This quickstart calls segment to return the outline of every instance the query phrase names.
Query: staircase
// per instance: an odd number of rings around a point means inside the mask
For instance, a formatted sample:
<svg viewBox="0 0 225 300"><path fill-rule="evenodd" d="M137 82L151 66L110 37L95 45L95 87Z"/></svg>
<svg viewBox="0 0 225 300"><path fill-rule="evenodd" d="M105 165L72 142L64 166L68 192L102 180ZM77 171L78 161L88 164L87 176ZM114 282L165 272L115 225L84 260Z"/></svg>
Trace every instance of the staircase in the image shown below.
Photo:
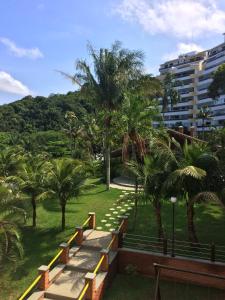
<svg viewBox="0 0 225 300"><path fill-rule="evenodd" d="M83 240L82 244L76 247L72 247L69 251L69 259L67 264L57 264L49 273L49 281L50 283L48 287L45 291L36 291L27 299L34 300L44 299L53 300L53 299L60 300L75 300L79 298L86 284L85 277L88 272L92 273L98 264L100 259L102 256L101 249L107 249L112 240L112 233L104 231L99 231L92 229L84 231ZM104 271L100 266L99 272L97 272L95 280L95 290L97 291L104 283L108 272ZM108 258L109 267L116 257L118 251L113 251L109 249Z"/></svg>

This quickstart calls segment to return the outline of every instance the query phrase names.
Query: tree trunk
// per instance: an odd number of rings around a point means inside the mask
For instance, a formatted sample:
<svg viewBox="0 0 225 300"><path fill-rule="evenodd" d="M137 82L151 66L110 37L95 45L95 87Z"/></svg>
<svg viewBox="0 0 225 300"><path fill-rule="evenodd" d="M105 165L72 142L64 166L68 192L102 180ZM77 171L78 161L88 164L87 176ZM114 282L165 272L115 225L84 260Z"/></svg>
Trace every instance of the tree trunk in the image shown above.
<svg viewBox="0 0 225 300"><path fill-rule="evenodd" d="M161 208L161 204L159 199L155 199L153 200L153 204L155 211L156 220L158 231L158 238L161 239L159 238L164 238L164 230L162 225Z"/></svg>
<svg viewBox="0 0 225 300"><path fill-rule="evenodd" d="M110 148L108 145L105 152L106 158L106 186L107 190L110 190Z"/></svg>
<svg viewBox="0 0 225 300"><path fill-rule="evenodd" d="M188 231L188 237L191 244L198 244L198 239L196 233L194 222L194 206L190 200L187 204L187 215Z"/></svg>
<svg viewBox="0 0 225 300"><path fill-rule="evenodd" d="M105 122L106 131L105 132L105 157L106 175L106 189L109 190L110 190L110 148L109 133L111 122L111 116L107 116L109 117L106 117Z"/></svg>
<svg viewBox="0 0 225 300"><path fill-rule="evenodd" d="M203 117L203 140L205 140L205 119Z"/></svg>
<svg viewBox="0 0 225 300"><path fill-rule="evenodd" d="M36 203L35 198L33 195L31 201L33 211L33 215L32 217L33 223L32 225L35 229L36 225Z"/></svg>
<svg viewBox="0 0 225 300"><path fill-rule="evenodd" d="M66 230L65 229L65 208L66 206L65 205L61 205L62 218L61 223L62 231Z"/></svg>

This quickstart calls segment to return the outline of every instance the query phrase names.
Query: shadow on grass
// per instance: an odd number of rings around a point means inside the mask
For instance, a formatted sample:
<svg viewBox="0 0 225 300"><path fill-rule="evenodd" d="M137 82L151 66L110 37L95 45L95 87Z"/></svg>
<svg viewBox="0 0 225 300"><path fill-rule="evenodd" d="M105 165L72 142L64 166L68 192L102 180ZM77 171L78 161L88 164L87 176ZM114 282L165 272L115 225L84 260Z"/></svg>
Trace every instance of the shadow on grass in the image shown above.
<svg viewBox="0 0 225 300"><path fill-rule="evenodd" d="M95 195L106 192L107 191L105 188L104 190L96 191L91 193L89 192L90 193L85 193L81 194L81 198L83 196L88 196Z"/></svg>
<svg viewBox="0 0 225 300"><path fill-rule="evenodd" d="M196 227L197 234L199 238L200 243L208 243L215 242L216 244L223 245L225 244L225 235L221 233L223 232L225 227L225 214L223 209L219 205L213 204L209 205L201 204L195 206L195 215L194 220ZM157 232L156 219L152 205L150 203L145 205L139 205L137 213L137 220L135 228L132 227L134 219L133 212L129 219L129 232L133 234L140 234L155 237L157 236ZM175 211L175 227L176 239L188 241L187 226L186 207L185 203L182 201L176 204ZM172 209L171 204L166 201L163 201L162 206L162 219L163 225L167 238L172 238Z"/></svg>
<svg viewBox="0 0 225 300"><path fill-rule="evenodd" d="M51 251L56 252L58 249L59 241L62 237L63 240L62 234L65 234L65 232L62 233L61 228L57 227L49 229L35 229L31 227L25 227L23 230L23 236L22 241L25 249L24 258L20 265L18 267L16 273L12 273L12 280L18 280L27 275L34 269L38 268L41 264L48 264L52 257Z"/></svg>

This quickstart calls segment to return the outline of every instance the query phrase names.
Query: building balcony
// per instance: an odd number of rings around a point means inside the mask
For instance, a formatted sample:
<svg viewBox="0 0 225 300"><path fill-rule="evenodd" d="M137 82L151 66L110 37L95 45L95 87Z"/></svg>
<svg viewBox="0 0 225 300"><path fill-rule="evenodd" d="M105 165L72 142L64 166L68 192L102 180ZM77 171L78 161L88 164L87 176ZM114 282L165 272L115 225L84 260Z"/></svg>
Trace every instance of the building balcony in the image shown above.
<svg viewBox="0 0 225 300"><path fill-rule="evenodd" d="M165 112L164 115L167 116L173 116L186 115L190 115L192 113L192 109L187 109L189 110L184 110L174 111L176 110Z"/></svg>
<svg viewBox="0 0 225 300"><path fill-rule="evenodd" d="M214 80L212 78L208 78L200 81L198 81L198 85L205 84L209 84Z"/></svg>
<svg viewBox="0 0 225 300"><path fill-rule="evenodd" d="M206 88L203 89L198 91L197 92L198 96L200 94L204 94L208 93L208 89Z"/></svg>
<svg viewBox="0 0 225 300"><path fill-rule="evenodd" d="M222 53L221 52L219 57L212 57L208 59L210 60L206 60L205 65L205 67L208 67L213 66L218 63L222 64L223 63L225 62L225 52Z"/></svg>

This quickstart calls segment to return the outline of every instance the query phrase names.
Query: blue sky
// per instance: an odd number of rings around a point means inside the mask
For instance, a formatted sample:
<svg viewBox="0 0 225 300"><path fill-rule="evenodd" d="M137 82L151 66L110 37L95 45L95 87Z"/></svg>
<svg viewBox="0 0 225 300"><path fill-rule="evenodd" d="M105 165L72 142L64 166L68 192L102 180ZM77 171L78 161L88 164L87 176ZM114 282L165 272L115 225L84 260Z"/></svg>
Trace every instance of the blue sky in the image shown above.
<svg viewBox="0 0 225 300"><path fill-rule="evenodd" d="M0 104L7 103L19 99L28 94L47 96L51 93L64 93L76 89L73 85L54 70L61 70L73 74L76 58L88 58L86 46L89 40L95 48L108 47L116 40L122 41L124 47L144 50L146 71L157 75L159 64L181 53L209 48L224 41L221 33L225 32L225 1L221 0L118 0L18 0L0 1Z"/></svg>

